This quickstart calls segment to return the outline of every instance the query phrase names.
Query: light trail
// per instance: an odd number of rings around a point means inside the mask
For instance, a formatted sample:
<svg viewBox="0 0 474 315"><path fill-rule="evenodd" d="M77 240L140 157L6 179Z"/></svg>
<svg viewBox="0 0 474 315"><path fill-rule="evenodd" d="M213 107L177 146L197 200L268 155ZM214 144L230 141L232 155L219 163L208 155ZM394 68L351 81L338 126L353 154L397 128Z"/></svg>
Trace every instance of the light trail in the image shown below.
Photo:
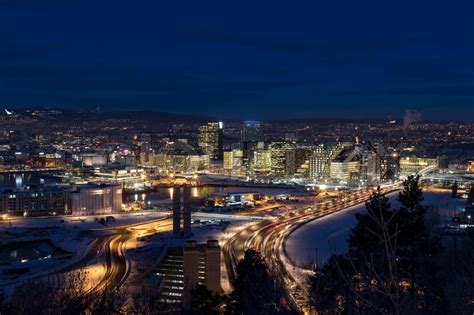
<svg viewBox="0 0 474 315"><path fill-rule="evenodd" d="M286 302L292 305L303 313L308 311L309 302L307 298L307 288L301 290L306 294L300 294L291 291L291 287L297 285L304 287L303 283L299 285L288 271L287 264L283 263L281 252L285 239L298 227L308 222L364 202L371 196L374 190L366 190L352 193L345 195L339 200L335 201L331 200L318 203L311 210L299 211L293 211L291 215L279 217L281 219L268 219L264 221L256 223L235 234L224 244L223 249L225 264L229 279L231 283L235 280L237 263L242 259L247 248L253 248L261 252L267 263L271 268L275 277L285 284L286 292ZM398 184L384 186L381 190L384 194L398 189Z"/></svg>

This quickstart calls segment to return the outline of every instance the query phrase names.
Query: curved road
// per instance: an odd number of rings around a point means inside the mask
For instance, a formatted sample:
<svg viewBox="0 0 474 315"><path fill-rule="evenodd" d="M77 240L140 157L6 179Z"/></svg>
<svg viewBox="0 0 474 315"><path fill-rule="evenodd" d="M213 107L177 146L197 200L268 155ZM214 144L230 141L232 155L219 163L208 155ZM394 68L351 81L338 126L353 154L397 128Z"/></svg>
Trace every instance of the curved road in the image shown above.
<svg viewBox="0 0 474 315"><path fill-rule="evenodd" d="M171 230L172 224L171 220L167 217L166 217L156 221L133 225L114 229L116 234L108 238L103 247L106 261L106 270L105 275L99 283L93 288L91 292L95 292L107 289L114 289L119 290L132 270L131 269L130 264L126 256L126 251L125 247L127 241L133 238L141 237L151 235L157 232L163 232Z"/></svg>
<svg viewBox="0 0 474 315"><path fill-rule="evenodd" d="M271 266L275 277L284 284L286 288L287 302L295 308L304 313L307 309L308 303L306 294L299 293L292 288L298 285L288 271L287 267L281 257L280 250L285 239L293 230L302 224L360 203L365 202L370 196L373 190L365 190L346 195L336 201L328 201L320 203L313 207L305 210L299 210L277 220L268 220L257 223L237 233L224 244L223 249L225 263L229 279L231 283L235 280L237 263L242 259L247 248L253 248L261 252L270 267ZM382 193L386 193L394 189L391 187L382 189Z"/></svg>
<svg viewBox="0 0 474 315"><path fill-rule="evenodd" d="M96 242L89 248L85 256L72 266L65 268L60 272L67 272L82 268L88 265L91 260L98 256L100 252L104 252L105 264L105 273L103 278L92 288L88 292L89 296L94 296L105 290L119 290L130 273L131 268L126 256L126 242L133 238L151 235L157 232L162 232L171 230L172 224L168 216L159 219L143 223L113 228L107 228L101 230L109 230L115 232L111 235L98 237Z"/></svg>

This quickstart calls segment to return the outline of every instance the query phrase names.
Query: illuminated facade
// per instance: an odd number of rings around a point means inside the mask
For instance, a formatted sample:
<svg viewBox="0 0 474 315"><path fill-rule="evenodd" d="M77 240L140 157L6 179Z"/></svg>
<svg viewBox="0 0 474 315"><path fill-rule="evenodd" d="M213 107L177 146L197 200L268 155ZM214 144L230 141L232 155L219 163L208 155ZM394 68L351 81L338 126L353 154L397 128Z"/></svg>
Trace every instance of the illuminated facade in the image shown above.
<svg viewBox="0 0 474 315"><path fill-rule="evenodd" d="M292 164L288 164L289 170L289 174L293 176L293 175L300 178L305 177L305 178L309 176L309 159L311 155L311 149L304 147L297 147L294 151L294 161Z"/></svg>
<svg viewBox="0 0 474 315"><path fill-rule="evenodd" d="M309 177L313 179L323 179L326 173L327 162L327 158L324 145L321 144L316 147L313 151L309 159Z"/></svg>
<svg viewBox="0 0 474 315"><path fill-rule="evenodd" d="M250 168L250 173L253 175L268 175L271 171L271 150L262 149L258 150L253 153L253 158L250 165L251 169Z"/></svg>
<svg viewBox="0 0 474 315"><path fill-rule="evenodd" d="M334 181L345 183L359 183L360 178L361 164L361 156L359 147L348 147L344 148L334 160L330 162L330 179Z"/></svg>
<svg viewBox="0 0 474 315"><path fill-rule="evenodd" d="M402 157L400 160L400 178L404 178L410 175L412 175L425 168L429 166L436 165L438 161L434 158L412 157Z"/></svg>
<svg viewBox="0 0 474 315"><path fill-rule="evenodd" d="M93 167L97 166L101 166L106 164L107 162L107 156L99 154L82 154L82 156L81 156L84 166L93 166Z"/></svg>
<svg viewBox="0 0 474 315"><path fill-rule="evenodd" d="M350 143L341 143L339 142L330 146L326 146L322 144L318 145L309 155L309 167L308 174L310 178L315 179L329 179L331 176L330 172L331 168L331 164L339 155L343 150L351 145Z"/></svg>
<svg viewBox="0 0 474 315"><path fill-rule="evenodd" d="M361 183L365 185L368 184L372 184L380 181L380 169L379 165L380 161L376 153L365 148L361 148L361 164L360 177Z"/></svg>
<svg viewBox="0 0 474 315"><path fill-rule="evenodd" d="M211 122L203 125L198 128L198 146L206 156L207 154L211 160L223 160L223 126L221 122Z"/></svg>
<svg viewBox="0 0 474 315"><path fill-rule="evenodd" d="M242 165L243 151L239 149L235 149L233 150L224 152L224 157L223 168L225 173L229 175L242 175Z"/></svg>
<svg viewBox="0 0 474 315"><path fill-rule="evenodd" d="M295 166L295 149L294 144L288 142L281 141L277 142L272 142L270 146L271 156L271 171L272 175L282 177L286 176L290 176L294 174Z"/></svg>
<svg viewBox="0 0 474 315"><path fill-rule="evenodd" d="M178 141L176 142L169 142L154 155L149 155L149 163L161 169L171 172L188 173L203 170L209 170L210 158L208 154L201 154L189 144L182 141Z"/></svg>
<svg viewBox="0 0 474 315"><path fill-rule="evenodd" d="M126 188L135 188L139 185L142 185L145 177L145 171L143 168L132 166L111 166L95 169L93 172L93 178L92 176L94 182L102 183L119 184Z"/></svg>
<svg viewBox="0 0 474 315"><path fill-rule="evenodd" d="M330 165L330 176L331 180L333 180L347 183L359 181L360 161L333 161Z"/></svg>
<svg viewBox="0 0 474 315"><path fill-rule="evenodd" d="M474 161L469 161L468 164L467 171L470 172L474 172Z"/></svg>
<svg viewBox="0 0 474 315"><path fill-rule="evenodd" d="M71 192L71 206L72 214L77 215L102 214L106 214L118 212L121 210L122 200L122 189L120 185L84 185L82 186L78 186L75 190Z"/></svg>
<svg viewBox="0 0 474 315"><path fill-rule="evenodd" d="M266 175L270 174L271 170L271 151L268 147L264 142L243 142L242 159L242 175Z"/></svg>
<svg viewBox="0 0 474 315"><path fill-rule="evenodd" d="M60 214L66 214L70 213L69 198L69 190L57 187L45 187L47 188L31 189L7 189L0 192L0 212L23 214L49 214L53 212Z"/></svg>

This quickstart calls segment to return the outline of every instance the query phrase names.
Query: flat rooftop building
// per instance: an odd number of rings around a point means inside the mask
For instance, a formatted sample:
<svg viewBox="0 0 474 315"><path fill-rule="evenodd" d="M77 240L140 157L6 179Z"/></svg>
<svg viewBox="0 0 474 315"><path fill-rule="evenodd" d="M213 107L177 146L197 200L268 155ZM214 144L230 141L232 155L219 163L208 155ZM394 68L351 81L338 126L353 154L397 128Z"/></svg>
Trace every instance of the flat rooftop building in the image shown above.
<svg viewBox="0 0 474 315"><path fill-rule="evenodd" d="M30 215L41 215L54 213L61 214L69 214L70 212L69 200L70 194L68 190L63 188L54 186L55 187L48 187L24 189L6 189L0 191L0 212Z"/></svg>
<svg viewBox="0 0 474 315"><path fill-rule="evenodd" d="M156 273L152 277L160 276L159 286L161 302L173 305L174 304L178 309L189 300L189 292L197 285L205 285L207 289L216 294L220 294L222 290L220 282L221 276L221 249L217 240L209 240L204 244L198 244L193 240L188 240L184 247L175 247L169 248L166 255L158 264Z"/></svg>
<svg viewBox="0 0 474 315"><path fill-rule="evenodd" d="M90 184L86 185L78 186L71 193L71 209L73 214L77 215L100 214L105 214L117 212L121 211L122 199L122 189L120 185L108 185L102 184L98 185L94 184Z"/></svg>

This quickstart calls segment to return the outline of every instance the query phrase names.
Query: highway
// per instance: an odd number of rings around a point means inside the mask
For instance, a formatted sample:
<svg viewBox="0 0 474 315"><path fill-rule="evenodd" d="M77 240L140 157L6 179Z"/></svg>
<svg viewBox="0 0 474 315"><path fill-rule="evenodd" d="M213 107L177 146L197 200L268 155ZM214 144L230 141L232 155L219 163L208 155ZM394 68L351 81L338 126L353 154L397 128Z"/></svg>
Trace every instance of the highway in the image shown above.
<svg viewBox="0 0 474 315"><path fill-rule="evenodd" d="M89 249L85 256L73 266L69 267L61 272L67 272L87 266L91 260L103 253L105 262L104 268L105 272L103 277L93 287L89 289L88 293L91 297L96 296L100 293L106 290L119 290L124 283L131 271L131 267L126 254L126 242L134 238L147 236L159 232L165 232L171 230L172 226L172 220L168 217L164 217L157 220L127 226L105 229L113 232L111 235L99 237L95 243Z"/></svg>
<svg viewBox="0 0 474 315"><path fill-rule="evenodd" d="M324 201L306 209L301 209L289 213L283 217L276 219L259 222L237 233L224 244L223 250L226 268L231 283L235 280L236 274L236 267L240 259L242 259L247 248L253 248L261 252L274 274L286 287L286 302L290 305L304 313L308 310L307 290L304 283L297 283L288 271L288 267L281 258L283 254L281 250L285 239L293 230L302 224L366 201L370 196L373 190L364 190L343 195L337 200L332 200ZM381 190L384 194L396 189L395 186L390 186Z"/></svg>
<svg viewBox="0 0 474 315"><path fill-rule="evenodd" d="M105 275L93 290L96 291L106 289L120 289L132 269L126 256L126 242L133 238L148 236L158 232L163 232L171 230L172 226L172 221L168 218L163 218L163 219L127 227L115 228L116 234L110 237L104 244L103 249L104 249L106 269Z"/></svg>

